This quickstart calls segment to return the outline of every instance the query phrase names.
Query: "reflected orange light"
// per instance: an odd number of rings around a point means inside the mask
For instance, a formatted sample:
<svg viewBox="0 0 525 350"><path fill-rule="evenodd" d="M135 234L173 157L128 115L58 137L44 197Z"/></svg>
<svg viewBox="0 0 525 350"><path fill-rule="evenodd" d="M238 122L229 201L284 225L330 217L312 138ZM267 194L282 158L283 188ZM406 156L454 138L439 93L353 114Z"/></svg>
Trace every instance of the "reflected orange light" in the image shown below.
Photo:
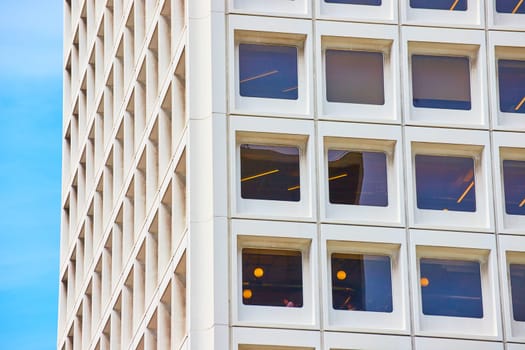
<svg viewBox="0 0 525 350"><path fill-rule="evenodd" d="M264 273L264 269L260 267L256 267L253 272L253 274L256 278L260 278L263 277Z"/></svg>
<svg viewBox="0 0 525 350"><path fill-rule="evenodd" d="M453 4L451 5L450 10L454 10L457 5L459 1L460 0L455 0Z"/></svg>
<svg viewBox="0 0 525 350"><path fill-rule="evenodd" d="M337 271L336 276L338 280L345 280L347 276L346 272L342 270L338 270L340 271Z"/></svg>
<svg viewBox="0 0 525 350"><path fill-rule="evenodd" d="M427 287L429 284L430 283L428 278L424 277L423 276L420 280L420 283L422 287Z"/></svg>
<svg viewBox="0 0 525 350"><path fill-rule="evenodd" d="M523 3L524 0L520 0L512 11L512 14L515 14L519 9Z"/></svg>
<svg viewBox="0 0 525 350"><path fill-rule="evenodd" d="M241 178L241 182L243 182L247 181L261 177L279 172L279 170L277 169L273 169L275 170L272 170L258 174L251 176L243 178Z"/></svg>
<svg viewBox="0 0 525 350"><path fill-rule="evenodd" d="M252 291L249 289L244 289L243 292L243 298L246 299L251 299L253 295Z"/></svg>
<svg viewBox="0 0 525 350"><path fill-rule="evenodd" d="M460 204L472 188L474 186L474 182L473 180L465 190L462 195L458 198L457 203Z"/></svg>

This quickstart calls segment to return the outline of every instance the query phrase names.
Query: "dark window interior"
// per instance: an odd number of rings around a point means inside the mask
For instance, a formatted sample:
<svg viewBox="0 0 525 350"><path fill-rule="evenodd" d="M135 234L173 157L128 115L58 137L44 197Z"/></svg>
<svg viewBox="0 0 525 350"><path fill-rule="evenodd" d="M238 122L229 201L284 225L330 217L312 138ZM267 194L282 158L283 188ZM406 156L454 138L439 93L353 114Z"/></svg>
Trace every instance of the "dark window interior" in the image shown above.
<svg viewBox="0 0 525 350"><path fill-rule="evenodd" d="M302 274L302 257L300 251L277 250L263 249L250 249L246 248L242 250L242 276L243 303L247 305L277 306L284 307L303 307Z"/></svg>
<svg viewBox="0 0 525 350"><path fill-rule="evenodd" d="M505 194L505 209L507 214L514 215L525 215L525 161L509 160L504 160L503 163L504 190Z"/></svg>
<svg viewBox="0 0 525 350"><path fill-rule="evenodd" d="M515 321L525 321L525 264L510 264L509 266L511 289L512 301L513 317Z"/></svg>
<svg viewBox="0 0 525 350"><path fill-rule="evenodd" d="M466 11L467 7L468 0L410 0L410 7L415 8L432 9L443 10ZM473 1L479 1L475 0Z"/></svg>
<svg viewBox="0 0 525 350"><path fill-rule="evenodd" d="M499 93L500 109L502 112L517 113L525 113L525 61L515 60L504 60L500 59L498 62L498 73Z"/></svg>
<svg viewBox="0 0 525 350"><path fill-rule="evenodd" d="M383 61L383 53L379 52L352 51L346 50L336 50L330 49L325 51L326 65L326 87L327 101L332 102L384 105L384 84Z"/></svg>
<svg viewBox="0 0 525 350"><path fill-rule="evenodd" d="M375 255L347 254L332 254L331 258L332 270L332 305L335 310L350 310L380 312L392 312L393 308L392 299L391 272L391 262L389 256Z"/></svg>
<svg viewBox="0 0 525 350"><path fill-rule="evenodd" d="M496 11L500 13L522 14L524 14L525 12L525 4L523 1L519 0L496 0Z"/></svg>
<svg viewBox="0 0 525 350"><path fill-rule="evenodd" d="M243 144L240 147L241 165L241 198L286 201L300 201L300 168L299 151L298 147Z"/></svg>
<svg viewBox="0 0 525 350"><path fill-rule="evenodd" d="M468 57L433 56L425 55L412 55L412 85L413 103L414 107L444 109L471 110L470 72L470 63Z"/></svg>
<svg viewBox="0 0 525 350"><path fill-rule="evenodd" d="M379 152L364 152L337 150L328 150L329 197L330 203L375 206L388 206L388 201L387 180L386 157L385 153Z"/></svg>
<svg viewBox="0 0 525 350"><path fill-rule="evenodd" d="M473 158L444 156L422 155L415 155L416 182L417 200L417 208L422 209L476 212L475 184L474 169L474 162Z"/></svg>
<svg viewBox="0 0 525 350"><path fill-rule="evenodd" d="M423 258L420 261L420 267L423 314L428 315L450 316L459 317L482 318L483 314L481 282L480 267L480 263L476 261L467 261Z"/></svg>
<svg viewBox="0 0 525 350"><path fill-rule="evenodd" d="M381 0L325 0L326 3L331 3L348 4L361 5L365 5L380 6L381 4Z"/></svg>
<svg viewBox="0 0 525 350"><path fill-rule="evenodd" d="M296 47L290 46L283 46L252 44L239 44L239 56L240 96L267 98L284 99L296 100L298 97L298 74L297 59L298 51Z"/></svg>

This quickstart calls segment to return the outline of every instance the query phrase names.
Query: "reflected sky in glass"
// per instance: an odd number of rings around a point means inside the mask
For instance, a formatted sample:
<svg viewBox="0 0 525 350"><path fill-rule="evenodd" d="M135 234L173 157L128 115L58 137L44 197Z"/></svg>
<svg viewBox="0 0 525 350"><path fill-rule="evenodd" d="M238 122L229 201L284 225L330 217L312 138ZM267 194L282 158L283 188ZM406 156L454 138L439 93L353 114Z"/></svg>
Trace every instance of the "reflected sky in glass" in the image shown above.
<svg viewBox="0 0 525 350"><path fill-rule="evenodd" d="M500 59L498 62L498 79L499 93L500 111L511 113L525 113L525 61L515 60L506 60Z"/></svg>
<svg viewBox="0 0 525 350"><path fill-rule="evenodd" d="M507 13L524 14L525 12L525 3L524 3L519 0L496 0L496 11L500 13Z"/></svg>
<svg viewBox="0 0 525 350"><path fill-rule="evenodd" d="M513 317L515 321L525 321L525 264L510 264L509 267L512 301Z"/></svg>
<svg viewBox="0 0 525 350"><path fill-rule="evenodd" d="M503 171L505 199L505 210L508 215L525 215L525 161L509 160L503 160Z"/></svg>
<svg viewBox="0 0 525 350"><path fill-rule="evenodd" d="M414 8L433 9L444 10L467 11L467 6L468 0L459 0L456 4L456 0L410 0L410 7ZM478 0L473 0L476 1Z"/></svg>

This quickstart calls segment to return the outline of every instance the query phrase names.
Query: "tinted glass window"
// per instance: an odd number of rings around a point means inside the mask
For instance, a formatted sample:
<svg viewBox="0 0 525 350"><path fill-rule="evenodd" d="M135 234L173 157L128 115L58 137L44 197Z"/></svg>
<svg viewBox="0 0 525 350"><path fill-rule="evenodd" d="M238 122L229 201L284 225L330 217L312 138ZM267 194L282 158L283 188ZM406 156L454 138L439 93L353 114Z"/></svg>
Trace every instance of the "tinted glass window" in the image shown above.
<svg viewBox="0 0 525 350"><path fill-rule="evenodd" d="M356 152L340 150L328 150L329 197L330 203L375 206L388 206L388 201L387 181L386 154L379 152Z"/></svg>
<svg viewBox="0 0 525 350"><path fill-rule="evenodd" d="M391 264L390 257L378 255L344 254L332 254L331 258L332 268L332 298L333 308L339 310L350 310L384 312L392 312L393 308L392 301L391 270Z"/></svg>
<svg viewBox="0 0 525 350"><path fill-rule="evenodd" d="M525 5L523 1L521 0L496 0L496 11L500 13L524 14L525 12Z"/></svg>
<svg viewBox="0 0 525 350"><path fill-rule="evenodd" d="M500 109L502 112L517 113L525 113L525 61L511 60L498 60L498 77L499 89Z"/></svg>
<svg viewBox="0 0 525 350"><path fill-rule="evenodd" d="M525 264L510 264L509 268L510 276L511 289L512 301L513 317L515 321L525 321Z"/></svg>
<svg viewBox="0 0 525 350"><path fill-rule="evenodd" d="M378 52L350 51L340 50L326 50L326 86L327 100L330 102L335 102L384 105L383 53Z"/></svg>
<svg viewBox="0 0 525 350"><path fill-rule="evenodd" d="M423 155L415 155L417 207L423 209L461 211L476 212L475 184L474 171L474 160L471 158Z"/></svg>
<svg viewBox="0 0 525 350"><path fill-rule="evenodd" d="M241 194L242 198L287 201L300 201L299 149L295 147L243 144L240 146L241 166Z"/></svg>
<svg viewBox="0 0 525 350"><path fill-rule="evenodd" d="M332 3L347 4L366 5L380 6L381 4L381 0L325 0L326 3Z"/></svg>
<svg viewBox="0 0 525 350"><path fill-rule="evenodd" d="M481 285L480 264L476 261L466 261L422 258L420 261L421 286L423 314L428 315L433 315L463 317L479 318L483 318L482 294Z"/></svg>
<svg viewBox="0 0 525 350"><path fill-rule="evenodd" d="M444 10L467 11L467 4L468 0L410 0L410 7L415 8L433 9Z"/></svg>
<svg viewBox="0 0 525 350"><path fill-rule="evenodd" d="M242 280L243 303L247 305L279 306L282 307L303 307L302 279L302 261L301 252L297 251L276 250L262 249L243 249L242 254Z"/></svg>
<svg viewBox="0 0 525 350"><path fill-rule="evenodd" d="M525 215L525 161L508 160L504 160L503 163L504 190L505 194L505 209L507 214L516 215Z"/></svg>
<svg viewBox="0 0 525 350"><path fill-rule="evenodd" d="M288 46L280 46L249 44L239 44L239 58L240 96L283 99L298 99L297 47Z"/></svg>
<svg viewBox="0 0 525 350"><path fill-rule="evenodd" d="M469 57L463 57L435 56L421 55L412 55L412 83L413 105L416 107L446 109L471 110L470 76Z"/></svg>

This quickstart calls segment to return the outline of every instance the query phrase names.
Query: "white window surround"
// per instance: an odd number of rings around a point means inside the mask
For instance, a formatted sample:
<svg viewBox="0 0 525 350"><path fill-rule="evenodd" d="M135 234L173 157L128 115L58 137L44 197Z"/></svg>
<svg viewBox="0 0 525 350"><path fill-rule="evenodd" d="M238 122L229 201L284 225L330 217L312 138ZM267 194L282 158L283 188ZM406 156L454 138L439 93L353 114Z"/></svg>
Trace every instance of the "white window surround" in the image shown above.
<svg viewBox="0 0 525 350"><path fill-rule="evenodd" d="M229 80L230 112L234 114L252 114L278 116L290 118L297 118L312 117L313 109L313 99L312 94L313 88L312 35L312 27L310 20L289 19L231 15L229 19L229 65L230 69ZM297 60L298 68L298 99L294 100L241 96L239 90L239 71L238 52L240 43L288 45L297 47L298 55Z"/></svg>
<svg viewBox="0 0 525 350"><path fill-rule="evenodd" d="M232 216L241 217L269 217L273 218L314 221L316 217L315 205L316 201L314 157L314 128L313 121L283 119L278 121L278 128L276 128L276 120L272 118L237 116L231 116L230 121L230 179ZM262 145L298 146L300 153L300 198L299 202L269 200L247 199L241 197L240 152L240 145L248 143Z"/></svg>
<svg viewBox="0 0 525 350"><path fill-rule="evenodd" d="M317 251L316 224L302 223L238 220L232 220L231 227L232 233L231 292L232 322L235 325L251 326L286 327L312 328L319 327L317 263ZM303 281L303 306L299 308L293 308L250 305L244 305L242 301L242 248L260 248L294 250L301 251L303 263L302 267Z"/></svg>
<svg viewBox="0 0 525 350"><path fill-rule="evenodd" d="M311 17L311 0L268 0L264 1L242 0L228 0L228 5L230 13L244 13L252 15L255 14L269 14L277 16Z"/></svg>
<svg viewBox="0 0 525 350"><path fill-rule="evenodd" d="M500 312L496 243L495 235L473 233L438 231L410 230L409 234L410 248L411 280L414 327L416 335L443 337L480 339L487 340L502 340ZM446 316L424 315L422 311L419 264L419 258L431 258L476 261L480 262L482 292L483 318L450 317Z"/></svg>
<svg viewBox="0 0 525 350"><path fill-rule="evenodd" d="M431 338L415 337L415 350L441 350L445 349L450 350L504 350L504 345L501 343L482 341L463 340L455 339L447 339ZM510 349L508 346L506 349Z"/></svg>
<svg viewBox="0 0 525 350"><path fill-rule="evenodd" d="M321 344L320 335L319 331L268 329L262 328L233 327L231 332L232 334L232 350L270 350L274 349L299 350L321 350Z"/></svg>
<svg viewBox="0 0 525 350"><path fill-rule="evenodd" d="M332 225L321 225L321 250L324 257L321 261L321 271L323 290L324 320L325 328L330 330L381 333L409 334L409 307L408 284L404 282L408 280L406 238L406 233L405 229L390 228ZM387 255L391 260L392 300L393 309L391 313L363 311L333 310L332 303L331 259L332 253Z"/></svg>
<svg viewBox="0 0 525 350"><path fill-rule="evenodd" d="M376 350L388 348L390 350L407 350L412 349L411 340L410 336L375 335L369 334L345 333L331 332L324 332L324 349L329 350L351 350L355 349L366 350Z"/></svg>
<svg viewBox="0 0 525 350"><path fill-rule="evenodd" d="M398 226L404 225L403 163L402 154L401 127L397 126L332 122L318 122L318 157L320 165L318 167L318 181L320 201L320 217L323 222L352 223L363 224L380 224ZM387 168L388 207L340 204L331 204L329 198L327 153L330 148L340 150L385 152L386 156Z"/></svg>
<svg viewBox="0 0 525 350"><path fill-rule="evenodd" d="M412 125L437 126L447 126L467 128L488 128L488 97L486 93L487 85L485 51L485 33L481 31L468 31L455 29L441 28L401 27L401 31L403 59L402 80L408 91L404 95L405 119L407 124ZM469 57L470 65L471 110L466 110L413 107L411 58L412 54L438 56Z"/></svg>
<svg viewBox="0 0 525 350"><path fill-rule="evenodd" d="M474 28L482 28L485 24L485 17L484 4L485 0L468 0L467 11L456 11L414 8L410 8L410 0L400 0L401 18L401 23L406 24L411 24L435 26L438 25L451 27ZM444 38L449 36L443 35Z"/></svg>
<svg viewBox="0 0 525 350"><path fill-rule="evenodd" d="M398 27L385 25L374 25L350 23L326 22L317 22L316 29L316 47L321 48L315 52L318 71L316 83L317 87L317 102L320 109L319 114L319 119L346 120L388 123L400 123L401 118L400 107L400 88L398 48ZM325 53L327 49L349 50L375 52L383 52L384 95L385 101L384 105L379 105L333 102L327 101L326 94Z"/></svg>
<svg viewBox="0 0 525 350"><path fill-rule="evenodd" d="M498 13L496 10L496 0L485 0L486 4L487 17L488 21L488 25L489 29L495 29L513 31L525 31L525 14Z"/></svg>
<svg viewBox="0 0 525 350"><path fill-rule="evenodd" d="M514 263L525 264L525 242L522 237L509 236L505 235L501 235L499 238L499 247L500 253L499 255L501 271L501 278L503 309L506 339L510 341L525 342L525 322L515 321L513 317L509 272L509 264Z"/></svg>
<svg viewBox="0 0 525 350"><path fill-rule="evenodd" d="M492 124L493 128L498 130L521 131L525 131L525 114L501 112L500 108L498 72L498 59L525 60L525 32L521 33L513 32L501 32L489 31L488 36L488 55L489 59L488 66L491 100L491 106ZM525 15L522 20L525 24Z"/></svg>
<svg viewBox="0 0 525 350"><path fill-rule="evenodd" d="M391 23L397 23L398 19L398 8L396 0L382 0L382 4L379 6L364 5L348 4L328 3L323 0L314 0L316 13L317 17L322 19L339 20L346 20L368 22Z"/></svg>
<svg viewBox="0 0 525 350"><path fill-rule="evenodd" d="M405 132L405 147L407 188L406 188L408 208L409 226L419 228L462 230L484 232L494 232L493 206L491 172L490 140L488 131L406 127ZM470 157L474 159L474 170L476 205L476 212L470 212L430 210L417 208L415 170L415 154L426 155L451 156Z"/></svg>
<svg viewBox="0 0 525 350"><path fill-rule="evenodd" d="M505 195L503 177L503 160L516 160L525 161L525 135L520 133L494 132L492 136L493 138L493 157L494 161L493 168L495 191L495 202L498 228L498 232L525 235L525 216L521 215L510 215L506 213L505 206Z"/></svg>

